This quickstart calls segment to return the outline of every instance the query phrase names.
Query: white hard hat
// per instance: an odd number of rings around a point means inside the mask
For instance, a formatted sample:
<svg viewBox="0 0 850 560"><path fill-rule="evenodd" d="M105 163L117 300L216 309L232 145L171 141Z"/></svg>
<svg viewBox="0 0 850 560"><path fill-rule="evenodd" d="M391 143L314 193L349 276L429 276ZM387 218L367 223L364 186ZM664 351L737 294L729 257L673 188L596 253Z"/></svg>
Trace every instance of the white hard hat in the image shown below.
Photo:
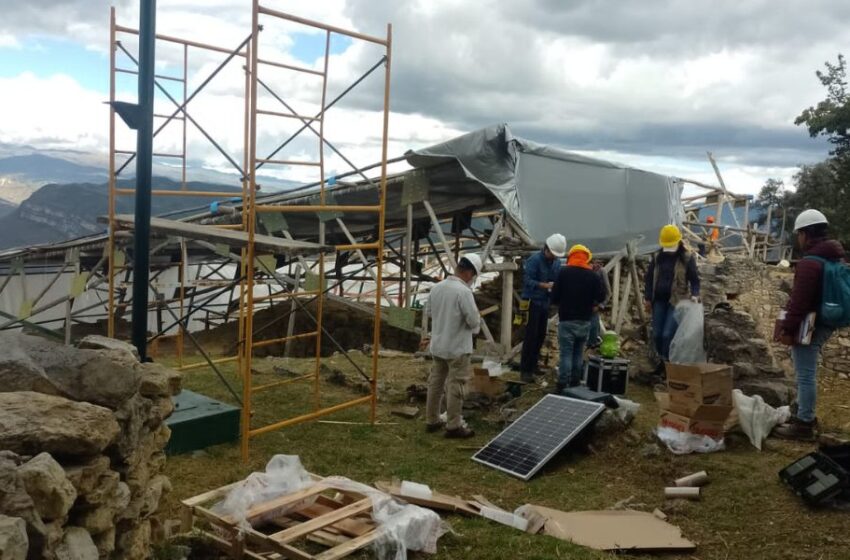
<svg viewBox="0 0 850 560"><path fill-rule="evenodd" d="M546 245L553 254L558 257L563 257L566 255L567 247L567 242L565 237L562 234L556 233L549 236L546 240Z"/></svg>
<svg viewBox="0 0 850 560"><path fill-rule="evenodd" d="M821 212L815 209L808 209L801 212L797 217L795 221L794 228L795 232L810 226L820 224L828 224L826 216Z"/></svg>
<svg viewBox="0 0 850 560"><path fill-rule="evenodd" d="M475 253L466 253L461 258L466 260L470 262L475 269L476 275L480 275L483 270L483 264L481 259L479 255Z"/></svg>

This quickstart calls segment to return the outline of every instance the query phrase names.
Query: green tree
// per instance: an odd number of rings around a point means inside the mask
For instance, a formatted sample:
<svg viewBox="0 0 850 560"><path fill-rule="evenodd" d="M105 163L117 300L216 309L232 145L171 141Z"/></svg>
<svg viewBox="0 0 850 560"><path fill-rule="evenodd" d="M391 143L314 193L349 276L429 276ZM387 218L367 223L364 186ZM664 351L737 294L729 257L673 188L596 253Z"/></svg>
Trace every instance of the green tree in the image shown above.
<svg viewBox="0 0 850 560"><path fill-rule="evenodd" d="M815 71L820 82L827 88L827 98L817 104L804 110L794 121L796 125L805 125L811 137L827 136L829 141L834 147L830 153L840 157L850 155L850 105L847 88L847 74L846 61L843 55L839 54L837 63L825 62L826 71Z"/></svg>
<svg viewBox="0 0 850 560"><path fill-rule="evenodd" d="M825 62L825 71L817 71L816 75L827 90L827 97L816 105L804 110L795 120L796 125L805 125L811 137L826 136L833 147L830 153L831 157L818 164L801 166L799 172L794 176L795 192L788 195L785 206L787 218L790 222L805 208L817 208L827 216L834 235L846 246L850 246L850 94L848 88L846 59L839 53L836 63Z"/></svg>
<svg viewBox="0 0 850 560"><path fill-rule="evenodd" d="M780 179L769 178L761 188L755 200L755 204L760 210L760 214L756 221L759 226L764 225L767 219L768 211L770 209L771 221L771 231L773 231L777 225L780 225L784 215L785 205L787 201L787 192L785 189L784 181Z"/></svg>
<svg viewBox="0 0 850 560"><path fill-rule="evenodd" d="M794 175L795 192L788 195L786 202L787 219L791 222L805 208L815 208L820 210L826 215L833 233L845 246L850 246L850 194L845 167L839 158L831 158L813 165L805 165Z"/></svg>

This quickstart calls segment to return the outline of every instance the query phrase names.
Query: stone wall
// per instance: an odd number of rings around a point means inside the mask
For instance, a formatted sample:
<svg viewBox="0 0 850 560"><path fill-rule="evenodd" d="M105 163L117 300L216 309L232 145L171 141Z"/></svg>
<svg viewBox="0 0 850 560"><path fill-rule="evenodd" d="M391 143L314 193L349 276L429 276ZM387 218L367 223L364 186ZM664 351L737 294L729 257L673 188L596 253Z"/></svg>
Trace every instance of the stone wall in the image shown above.
<svg viewBox="0 0 850 560"><path fill-rule="evenodd" d="M67 347L37 337L8 333L0 335L0 474L0 556L4 559L90 560L105 559L140 560L150 557L152 515L157 511L162 495L170 490L169 480L162 474L165 461L164 448L171 433L163 421L173 412L172 396L181 390L179 374L156 364L139 364L129 347L102 337L84 342L90 349Z"/></svg>

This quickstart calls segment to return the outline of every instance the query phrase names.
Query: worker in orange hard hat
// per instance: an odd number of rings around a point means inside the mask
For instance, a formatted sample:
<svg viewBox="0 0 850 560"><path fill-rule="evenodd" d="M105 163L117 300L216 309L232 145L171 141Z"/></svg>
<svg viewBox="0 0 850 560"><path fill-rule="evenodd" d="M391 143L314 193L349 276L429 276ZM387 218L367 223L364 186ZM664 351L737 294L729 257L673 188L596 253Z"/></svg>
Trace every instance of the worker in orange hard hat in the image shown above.
<svg viewBox="0 0 850 560"><path fill-rule="evenodd" d="M558 306L559 320L558 332L560 352L559 371L556 387L556 393L560 393L569 386L575 386L580 383L583 366L583 353L588 340L593 315L605 298L605 289L601 278L593 269L590 263L592 253L585 245L576 244L568 251L567 265L561 268L552 289L551 300L553 304Z"/></svg>
<svg viewBox="0 0 850 560"><path fill-rule="evenodd" d="M645 278L645 306L652 311L652 328L655 348L662 360L668 361L670 344L678 327L675 318L674 309L677 303L689 297L695 301L699 301L700 283L695 256L685 247L680 230L676 225L670 224L662 228L659 235L659 244L661 248L650 261Z"/></svg>

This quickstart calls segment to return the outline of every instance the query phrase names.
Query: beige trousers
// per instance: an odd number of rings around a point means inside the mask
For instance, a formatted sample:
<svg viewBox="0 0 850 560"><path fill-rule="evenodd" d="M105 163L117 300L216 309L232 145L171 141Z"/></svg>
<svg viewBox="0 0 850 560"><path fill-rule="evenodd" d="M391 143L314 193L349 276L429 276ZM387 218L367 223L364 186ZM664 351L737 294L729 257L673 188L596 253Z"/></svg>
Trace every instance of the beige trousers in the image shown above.
<svg viewBox="0 0 850 560"><path fill-rule="evenodd" d="M433 356L433 366L429 377L426 407L426 420L430 425L439 422L440 404L444 394L446 399L447 423L445 428L451 430L463 427L462 410L463 402L466 392L466 384L470 377L470 355L467 354L455 359L448 360Z"/></svg>

